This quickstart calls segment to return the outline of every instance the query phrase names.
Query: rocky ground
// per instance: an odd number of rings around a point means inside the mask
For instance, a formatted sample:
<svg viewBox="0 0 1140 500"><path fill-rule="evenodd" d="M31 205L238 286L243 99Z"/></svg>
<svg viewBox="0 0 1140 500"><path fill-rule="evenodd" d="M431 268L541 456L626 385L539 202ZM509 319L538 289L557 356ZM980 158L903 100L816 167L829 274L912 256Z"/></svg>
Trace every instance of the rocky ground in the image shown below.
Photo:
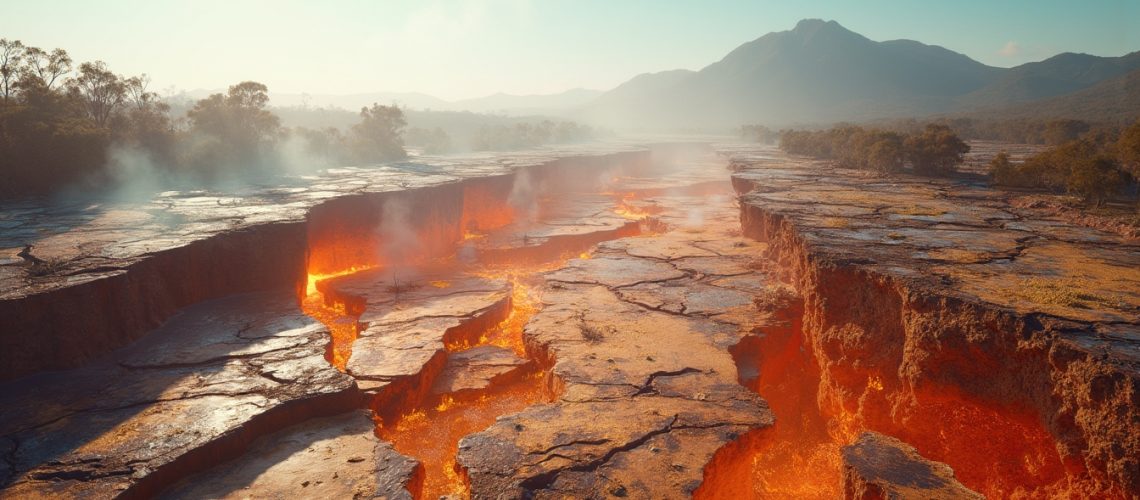
<svg viewBox="0 0 1140 500"><path fill-rule="evenodd" d="M272 291L232 294L180 309L142 339L69 370L30 375L0 384L0 497L426 498L683 497L960 498L1077 494L1125 497L1137 491L1140 276L1140 248L1116 235L1022 211L1003 194L966 181L876 177L790 157L753 145L723 145L718 157L691 147L654 153L652 161L625 168L550 166L550 171L427 192L421 204L359 197L306 214L307 201L296 203L302 245L301 273ZM110 272L133 276L135 263L162 259L143 251ZM37 284L45 294L67 289L62 275ZM339 226L340 220L369 209L386 213ZM151 288L114 287L120 295ZM343 197L345 187L316 190Z"/></svg>
<svg viewBox="0 0 1140 500"><path fill-rule="evenodd" d="M772 151L733 151L736 190L742 194L742 226L746 234L770 243L768 256L804 297L804 342L820 379L819 406L824 415L850 426L849 436L866 427L900 437L934 459L948 463L967 484L992 497L1017 493L1121 496L1140 489L1140 432L1140 266L1140 248L1133 240L1010 203L1019 195L989 189L979 181L877 175L835 168L822 162L784 158ZM1010 440L1007 433L1018 432L1023 439Z"/></svg>

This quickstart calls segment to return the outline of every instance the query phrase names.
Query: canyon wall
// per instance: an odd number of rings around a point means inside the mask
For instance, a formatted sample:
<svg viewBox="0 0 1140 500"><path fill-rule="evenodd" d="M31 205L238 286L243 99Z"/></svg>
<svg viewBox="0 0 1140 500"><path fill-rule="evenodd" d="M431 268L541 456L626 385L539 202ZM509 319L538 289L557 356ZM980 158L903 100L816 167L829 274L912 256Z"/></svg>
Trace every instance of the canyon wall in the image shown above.
<svg viewBox="0 0 1140 500"><path fill-rule="evenodd" d="M803 346L819 366L818 404L821 412L840 426L839 433L852 438L865 428L887 433L916 446L925 456L950 464L966 485L1005 497L1016 491L1055 494L1119 496L1140 490L1140 381L1133 360L1109 348L1095 325L1004 308L946 286L938 277L911 271L903 260L891 261L869 251L861 256L861 243L829 240L814 215L746 196L764 181L737 177L733 181L742 198L741 219L744 235L769 243L769 254L783 274L803 295Z"/></svg>
<svg viewBox="0 0 1140 500"><path fill-rule="evenodd" d="M468 232L489 230L515 219L515 213L538 205L532 201L548 188L567 192L593 190L610 178L646 169L654 154L672 154L673 148L659 151L663 146L650 146L642 150L561 157L521 166L510 173L464 179L437 185L394 191L340 195L314 205L302 221L257 224L207 235L181 234L185 244L58 276L27 277L30 286L0 298L0 380L8 380L46 370L73 368L140 338L182 308L208 299L253 291L293 287L302 295L307 273L322 274L385 263L441 257L452 251ZM379 239L381 232L403 237Z"/></svg>
<svg viewBox="0 0 1140 500"><path fill-rule="evenodd" d="M172 249L152 254L125 264L115 263L115 267L69 277L65 283L45 291L0 300L0 318L4 319L0 338L0 381L45 370L56 370L74 367L136 340L182 308L198 302L227 295L292 286L304 276L305 226L300 223L278 223L225 232Z"/></svg>

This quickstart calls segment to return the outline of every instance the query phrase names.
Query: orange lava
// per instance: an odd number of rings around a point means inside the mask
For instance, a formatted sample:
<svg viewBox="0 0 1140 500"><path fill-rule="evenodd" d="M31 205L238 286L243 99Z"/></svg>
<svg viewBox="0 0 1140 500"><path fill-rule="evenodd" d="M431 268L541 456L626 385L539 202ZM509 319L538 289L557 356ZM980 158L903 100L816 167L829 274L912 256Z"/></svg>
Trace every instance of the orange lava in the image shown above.
<svg viewBox="0 0 1140 500"><path fill-rule="evenodd" d="M352 345L359 334L358 314L350 314L343 303L328 300L318 288L317 283L335 277L344 276L369 269L369 266L351 268L340 272L321 274L307 274L306 293L301 303L302 311L309 316L323 323L330 331L331 339L325 358L334 366L341 371L345 371L348 360L351 355Z"/></svg>
<svg viewBox="0 0 1140 500"><path fill-rule="evenodd" d="M377 417L377 433L379 437L392 443L396 450L418 460L424 467L425 475L423 489L417 498L437 498L447 495L469 496L465 477L457 466L458 443L463 437L480 431L491 425L498 416L518 412L533 404L552 400L547 388L545 368L533 362L519 374L483 390L427 397L412 408L406 409L386 425L384 418ZM525 325L538 309L540 302L518 278L512 275L512 308L507 318L481 336L477 345L494 345L513 349L521 358L527 355L522 336ZM447 345L449 352L456 352L475 346L459 345Z"/></svg>
<svg viewBox="0 0 1140 500"><path fill-rule="evenodd" d="M765 338L751 337L734 349L734 356L751 356L757 363L755 377L741 382L760 394L768 401L776 420L774 426L759 433L750 443L750 450L741 453L741 459L749 461L752 488L741 498L780 498L831 499L841 497L842 464L840 454L840 447L854 440L848 429L827 420L821 415L816 402L819 376L813 359L801 349L802 342L797 307L787 313L790 326L766 332Z"/></svg>
<svg viewBox="0 0 1140 500"><path fill-rule="evenodd" d="M351 355L352 345L359 333L359 324L355 316L346 313L344 304L326 305L324 299L318 294L306 296L302 304L303 312L324 324L330 331L331 341L325 358L334 366L341 371L345 371L348 359Z"/></svg>
<svg viewBox="0 0 1140 500"><path fill-rule="evenodd" d="M461 396L445 395L425 401L418 407L400 416L394 425L385 426L378 421L377 433L380 438L392 443L396 450L417 460L424 466L425 475L423 490L416 498L438 498L445 495L468 496L468 486L456 463L459 441L464 437L489 427L499 416L518 412L531 405L549 400L545 387L545 371L537 370L501 386L494 387L477 395Z"/></svg>
<svg viewBox="0 0 1140 500"><path fill-rule="evenodd" d="M635 204L630 202L639 198L638 192L629 192L627 193L610 193L614 196L616 203L613 212L622 217L631 220L642 220L654 215L661 213L662 209L658 205Z"/></svg>
<svg viewBox="0 0 1140 500"><path fill-rule="evenodd" d="M335 272L319 274L313 273L309 273L307 276L305 296L308 297L320 294L320 292L317 287L317 282L337 277L349 275L358 272L370 269L376 266L353 266L346 269Z"/></svg>
<svg viewBox="0 0 1140 500"><path fill-rule="evenodd" d="M836 498L842 496L842 464L840 448L853 442L863 431L872 430L896 437L914 446L924 458L949 464L962 484L990 498L1088 497L1105 494L1078 477L1067 475L1053 439L1034 415L1027 411L995 406L967 396L954 388L928 386L915 395L918 404L901 415L892 415L886 402L893 389L881 374L860 377L848 374L833 375L833 380L851 380L841 391L861 401L859 412L841 412L832 416L821 411L818 401L829 388L821 388L818 364L802 341L797 306L781 313L790 320L788 327L767 329L763 337L749 337L732 349L743 384L766 398L776 418L775 426L744 437L722 451L706 471L707 487L703 486L700 498L718 498L730 491L733 498ZM742 475L751 479L751 490L740 487Z"/></svg>

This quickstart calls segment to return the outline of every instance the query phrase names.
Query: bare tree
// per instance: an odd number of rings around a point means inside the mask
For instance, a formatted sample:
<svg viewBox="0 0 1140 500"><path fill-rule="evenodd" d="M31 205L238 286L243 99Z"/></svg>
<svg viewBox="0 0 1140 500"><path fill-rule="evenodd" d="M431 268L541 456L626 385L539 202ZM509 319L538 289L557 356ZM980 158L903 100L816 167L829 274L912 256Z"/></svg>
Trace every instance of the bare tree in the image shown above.
<svg viewBox="0 0 1140 500"><path fill-rule="evenodd" d="M160 99L157 93L148 91L150 80L149 75L143 74L138 76L129 78L124 81L126 96L137 110L145 110L152 107Z"/></svg>
<svg viewBox="0 0 1140 500"><path fill-rule="evenodd" d="M14 94L17 82L20 76L20 69L25 51L23 44L18 40L11 41L0 38L0 95L6 101L10 99Z"/></svg>

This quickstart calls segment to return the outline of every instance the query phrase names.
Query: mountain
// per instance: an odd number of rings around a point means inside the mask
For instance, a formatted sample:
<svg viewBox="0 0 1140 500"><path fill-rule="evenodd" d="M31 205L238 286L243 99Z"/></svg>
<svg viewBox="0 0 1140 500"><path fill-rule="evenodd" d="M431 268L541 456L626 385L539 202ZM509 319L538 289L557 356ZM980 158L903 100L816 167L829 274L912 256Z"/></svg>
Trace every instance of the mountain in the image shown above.
<svg viewBox="0 0 1140 500"><path fill-rule="evenodd" d="M1059 96L1085 89L1107 80L1118 77L1140 68L1140 51L1120 57L1100 57L1087 54L1064 53L1039 62L1029 63L1006 70L998 79L986 87L967 96L962 101L963 105L976 107L1005 105Z"/></svg>
<svg viewBox="0 0 1140 500"><path fill-rule="evenodd" d="M1047 60L1007 69L988 66L945 48L908 40L875 42L832 21L802 20L790 31L770 33L738 47L720 60L698 71L679 70L640 75L602 95L579 111L582 119L621 128L721 129L751 122L781 125L926 115L1022 102L1074 92L1140 67L1140 52L1114 59L1078 54L1064 54Z"/></svg>
<svg viewBox="0 0 1140 500"><path fill-rule="evenodd" d="M1066 118L1079 119L1092 122L1101 121L1123 123L1140 119L1140 68L1126 74L1105 80L1090 87L1068 94L1014 105L989 108L979 112L967 113L966 116L1001 119L1020 118Z"/></svg>

